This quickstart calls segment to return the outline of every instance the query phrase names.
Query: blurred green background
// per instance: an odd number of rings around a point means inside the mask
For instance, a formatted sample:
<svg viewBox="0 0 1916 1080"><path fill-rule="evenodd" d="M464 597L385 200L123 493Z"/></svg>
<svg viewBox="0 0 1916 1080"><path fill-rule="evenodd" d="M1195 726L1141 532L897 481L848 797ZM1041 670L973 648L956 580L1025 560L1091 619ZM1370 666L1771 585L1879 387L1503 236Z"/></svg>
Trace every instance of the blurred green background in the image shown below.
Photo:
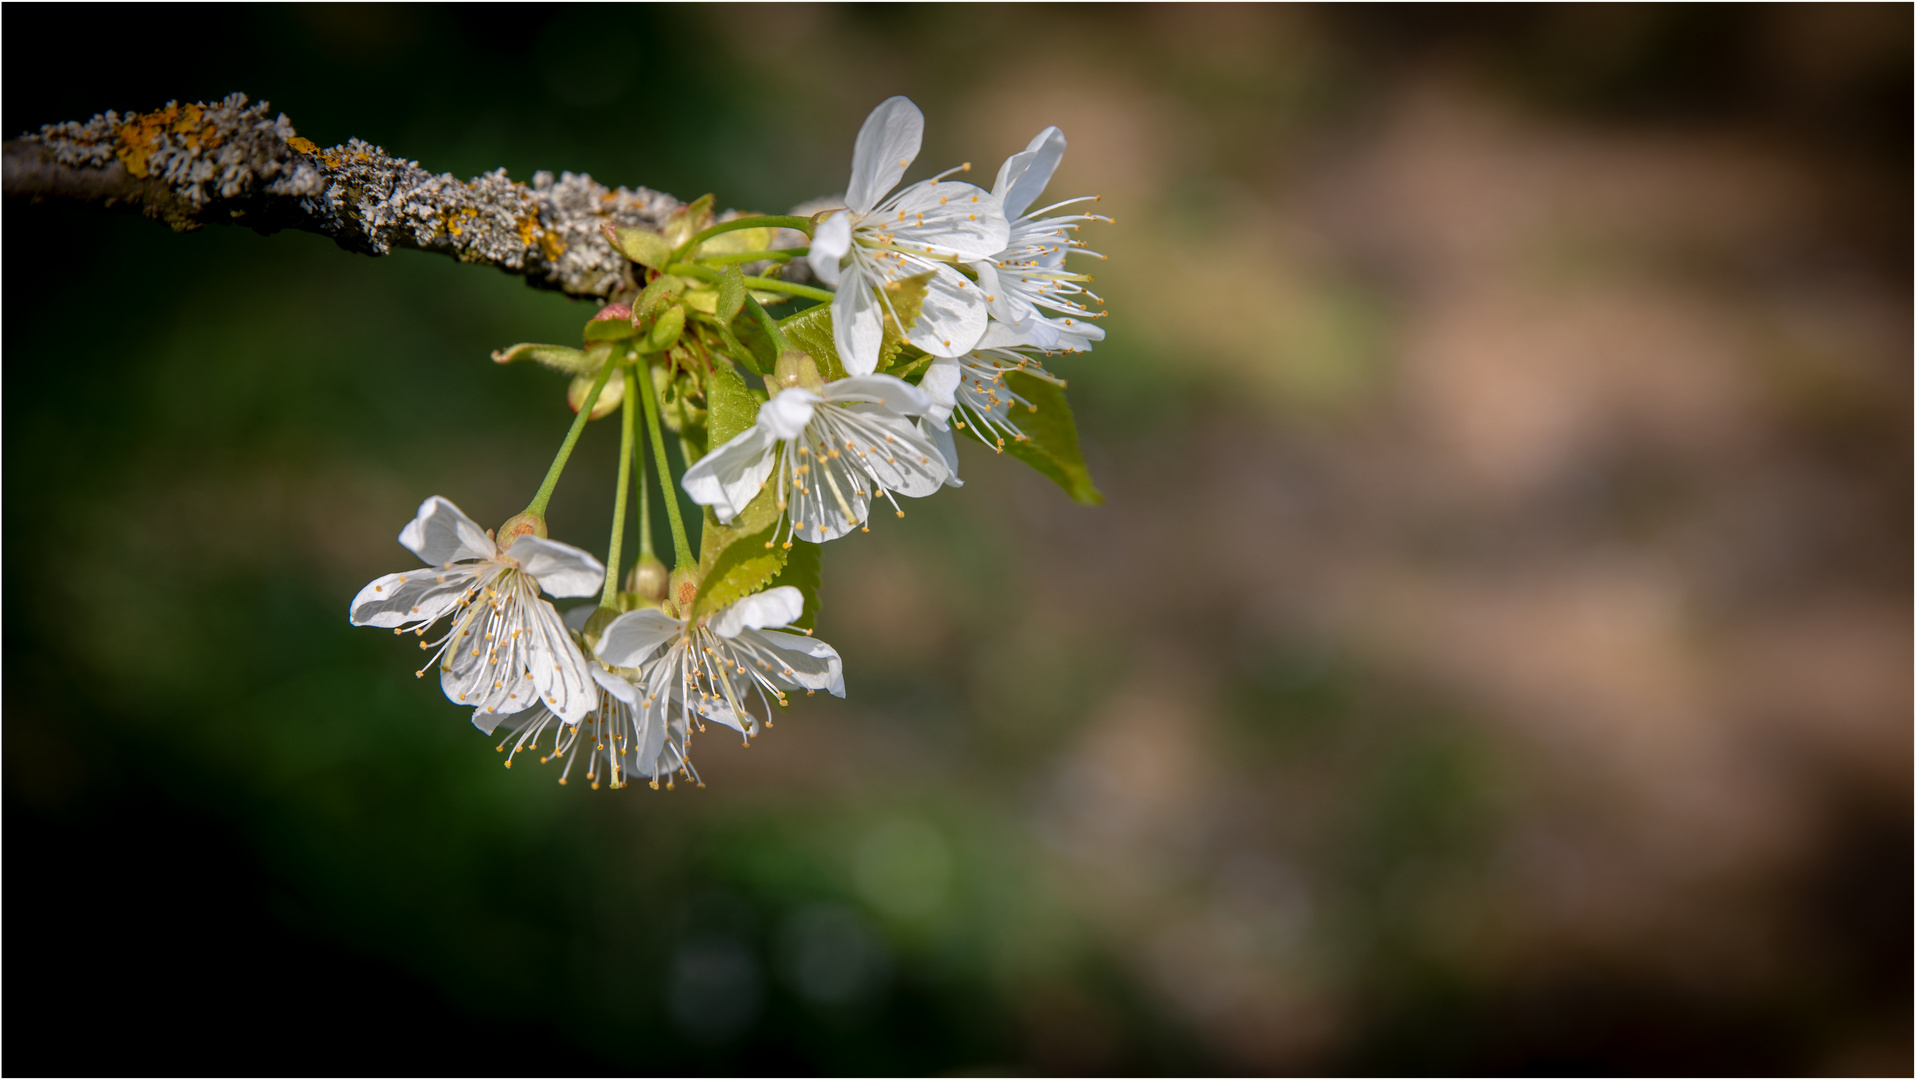
<svg viewBox="0 0 1916 1080"><path fill-rule="evenodd" d="M1016 462L965 446L966 483L826 549L821 635L845 656L849 700L803 699L749 752L712 733L698 743L706 790L591 792L531 767L509 771L392 636L346 626L345 603L366 580L412 563L392 538L424 495L443 494L486 523L520 509L569 421L560 380L486 359L516 340L572 341L592 308L441 257L355 257L310 234L173 233L136 217L9 203L5 223L5 828L8 1072L1896 1072L1911 1069L1909 7L329 7L104 9L7 6L5 131L245 90L324 146L356 135L441 172L566 170L772 212L843 188L852 137L872 104L903 92L924 107L929 133L914 177L968 159L986 176L1048 122L1072 140L1052 195L1098 193L1117 224L1090 229L1110 340L1061 363L1106 506L1084 509ZM604 551L617 433L594 424L552 503L553 535Z"/></svg>

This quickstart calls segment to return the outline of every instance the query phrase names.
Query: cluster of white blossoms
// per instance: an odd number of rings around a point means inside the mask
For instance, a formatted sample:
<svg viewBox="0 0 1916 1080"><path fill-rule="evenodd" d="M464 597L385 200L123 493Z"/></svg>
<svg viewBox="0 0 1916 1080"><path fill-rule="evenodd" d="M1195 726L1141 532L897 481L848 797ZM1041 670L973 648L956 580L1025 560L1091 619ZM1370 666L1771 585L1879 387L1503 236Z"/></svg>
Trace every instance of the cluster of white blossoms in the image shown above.
<svg viewBox="0 0 1916 1080"><path fill-rule="evenodd" d="M499 741L508 768L522 751L559 764L562 784L578 770L593 786L699 780L688 753L691 736L713 722L750 742L796 690L845 696L841 657L814 636L819 544L862 530L880 498L902 517L897 497L921 498L960 483L954 430L970 429L986 444L1029 461L1083 501L1095 501L1059 380L1043 366L1049 354L1086 351L1105 336L1085 302L1101 303L1066 259L1086 252L1074 233L1101 215L1061 212L1083 198L1034 209L1066 149L1062 132L1048 127L1005 162L991 191L948 178L968 165L898 189L922 144L923 114L905 97L881 103L858 133L847 194L813 216L712 215L709 196L685 207L659 231L608 230L608 238L633 261L638 289L586 323L584 348L525 344L494 354L499 362L528 358L573 376L568 398L577 415L537 495L494 534L439 496L427 499L398 539L428 566L375 579L351 601L350 622L416 634L449 700L472 707L474 725ZM621 410L621 454L608 561L546 537L544 510L584 424ZM648 441L677 560L670 572L653 553L645 478ZM707 511L697 553L688 542L665 453L667 431L676 435L685 466L678 486ZM635 471L641 552L622 582L617 573ZM800 260L834 292L787 279L781 271ZM816 306L776 319L767 306L807 298ZM786 229L809 235L807 247L770 247ZM601 597L560 615L549 597Z"/></svg>

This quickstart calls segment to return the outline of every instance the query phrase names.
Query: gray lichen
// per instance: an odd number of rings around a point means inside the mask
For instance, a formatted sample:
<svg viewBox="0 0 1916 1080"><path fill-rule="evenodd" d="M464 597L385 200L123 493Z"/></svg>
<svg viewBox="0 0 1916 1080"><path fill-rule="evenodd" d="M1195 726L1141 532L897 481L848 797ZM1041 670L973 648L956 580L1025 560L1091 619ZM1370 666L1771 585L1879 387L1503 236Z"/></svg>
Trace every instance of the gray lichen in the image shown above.
<svg viewBox="0 0 1916 1080"><path fill-rule="evenodd" d="M4 192L9 197L70 199L136 209L180 229L237 222L267 232L288 228L319 233L354 251L382 256L399 247L443 253L525 276L530 283L581 297L623 297L636 289L630 264L605 241L602 226L657 228L683 203L669 195L648 189L607 188L583 174L538 172L529 185L512 181L502 169L464 181L428 170L357 139L325 149L299 137L286 117L235 93L219 103L170 104L149 114L107 112L84 122L52 124L4 144Z"/></svg>

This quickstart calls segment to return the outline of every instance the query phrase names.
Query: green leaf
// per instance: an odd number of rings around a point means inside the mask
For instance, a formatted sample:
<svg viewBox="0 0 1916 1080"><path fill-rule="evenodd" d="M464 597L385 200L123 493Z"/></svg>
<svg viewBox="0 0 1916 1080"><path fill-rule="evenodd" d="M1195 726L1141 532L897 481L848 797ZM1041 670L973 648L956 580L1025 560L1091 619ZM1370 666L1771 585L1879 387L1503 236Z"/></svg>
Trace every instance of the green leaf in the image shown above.
<svg viewBox="0 0 1916 1080"><path fill-rule="evenodd" d="M771 541L777 525L775 521L756 533L742 534L736 529L718 526L708 510L706 537L718 536L723 542L703 575L699 593L694 603L692 615L696 618L711 614L740 599L758 591L780 574L787 562L788 550Z"/></svg>
<svg viewBox="0 0 1916 1080"><path fill-rule="evenodd" d="M649 230L625 227L615 229L607 224L603 230L614 248L633 261L654 270L660 270L668 263L672 248L663 236Z"/></svg>
<svg viewBox="0 0 1916 1080"><path fill-rule="evenodd" d="M888 369L905 343L910 329L920 316L929 285L937 272L929 271L921 274L891 282L884 287L888 306L884 318L882 343L875 371L883 373Z"/></svg>
<svg viewBox="0 0 1916 1080"><path fill-rule="evenodd" d="M718 284L718 298L714 314L728 325L736 318L742 309L745 299L745 288L741 269L735 265L727 268L720 278Z"/></svg>
<svg viewBox="0 0 1916 1080"><path fill-rule="evenodd" d="M707 430L710 446L720 446L752 426L755 421L759 403L739 375L725 364L715 364L706 379Z"/></svg>
<svg viewBox="0 0 1916 1080"><path fill-rule="evenodd" d="M793 347L811 355L825 381L832 381L846 377L846 372L836 351L829 303L824 303L780 321L781 330Z"/></svg>
<svg viewBox="0 0 1916 1080"><path fill-rule="evenodd" d="M1012 403L1012 419L1028 438L1024 440L1008 440L1002 449L1052 479L1079 503L1093 505L1103 503L1103 497L1093 484L1084 463L1072 414L1061 387L1022 372L1012 371L1004 375L1007 389L1029 402L1031 408Z"/></svg>
<svg viewBox="0 0 1916 1080"><path fill-rule="evenodd" d="M496 350L491 354L494 361L503 364L528 359L548 368L568 374L595 373L603 362L603 354L596 361L585 351L563 346L528 343L520 343L503 350Z"/></svg>
<svg viewBox="0 0 1916 1080"><path fill-rule="evenodd" d="M815 629L819 602L818 596L821 579L821 560L823 545L799 541L786 553L787 557L783 569L766 587L792 586L798 588L804 598L803 614L791 625L805 629Z"/></svg>
<svg viewBox="0 0 1916 1080"><path fill-rule="evenodd" d="M771 227L737 229L717 235L703 242L693 257L729 254L738 254L765 250L769 248L774 238L774 232Z"/></svg>

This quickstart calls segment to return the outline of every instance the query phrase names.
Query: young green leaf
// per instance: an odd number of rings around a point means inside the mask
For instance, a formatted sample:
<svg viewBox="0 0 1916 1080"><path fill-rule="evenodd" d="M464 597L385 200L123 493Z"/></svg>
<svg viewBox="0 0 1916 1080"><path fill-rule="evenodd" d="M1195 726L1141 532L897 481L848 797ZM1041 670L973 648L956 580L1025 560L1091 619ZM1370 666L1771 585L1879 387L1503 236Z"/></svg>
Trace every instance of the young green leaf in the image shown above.
<svg viewBox="0 0 1916 1080"><path fill-rule="evenodd" d="M919 317L935 270L927 272L888 283L884 288L884 316L882 341L876 371L886 372L905 343L908 333Z"/></svg>
<svg viewBox="0 0 1916 1080"><path fill-rule="evenodd" d="M671 250L676 250L712 223L715 197L709 193L680 208L669 216L664 227L664 237Z"/></svg>
<svg viewBox="0 0 1916 1080"><path fill-rule="evenodd" d="M711 614L744 597L758 591L777 576L786 564L788 551L780 545L770 542L777 526L774 522L757 533L741 535L736 530L717 526L724 543L704 573L692 614L695 618ZM708 511L706 526L709 537L716 523Z"/></svg>
<svg viewBox="0 0 1916 1080"><path fill-rule="evenodd" d="M688 283L685 279L670 275L665 275L656 279L643 289L633 305L636 318L642 320L652 316L668 302L686 291Z"/></svg>
<svg viewBox="0 0 1916 1080"><path fill-rule="evenodd" d="M752 426L756 418L759 403L739 375L724 364L715 364L706 380L707 426L709 443L716 448Z"/></svg>
<svg viewBox="0 0 1916 1080"><path fill-rule="evenodd" d="M637 336L638 330L629 319L596 319L587 323L583 330L584 341L589 346L595 343L629 339Z"/></svg>
<svg viewBox="0 0 1916 1080"><path fill-rule="evenodd" d="M727 268L720 278L718 284L718 298L714 314L728 325L735 320L742 309L745 301L745 288L742 271L735 265Z"/></svg>
<svg viewBox="0 0 1916 1080"><path fill-rule="evenodd" d="M821 304L805 311L779 321L780 328L792 346L810 355L815 362L822 377L828 382L846 377L846 372L835 349L830 304Z"/></svg>
<svg viewBox="0 0 1916 1080"><path fill-rule="evenodd" d="M649 230L625 227L615 229L609 224L602 227L608 239L616 249L633 261L654 270L661 270L667 264L672 249L663 236Z"/></svg>
<svg viewBox="0 0 1916 1080"><path fill-rule="evenodd" d="M520 343L503 350L497 350L492 353L492 359L496 362L502 364L528 359L554 370L568 374L595 373L603 363L604 354L594 361L586 351L563 346L528 343Z"/></svg>
<svg viewBox="0 0 1916 1080"><path fill-rule="evenodd" d="M655 352L667 350L678 341L683 329L686 317L686 312L683 306L675 305L664 310L658 317L648 336L644 349L649 352Z"/></svg>
<svg viewBox="0 0 1916 1080"><path fill-rule="evenodd" d="M1004 374L1006 388L1030 403L1030 408L1012 404L1012 418L1028 437L1024 440L1007 440L1003 449L1051 478L1077 502L1089 505L1102 503L1103 497L1093 484L1084 463L1073 418L1062 388L1025 373L1012 371Z"/></svg>

